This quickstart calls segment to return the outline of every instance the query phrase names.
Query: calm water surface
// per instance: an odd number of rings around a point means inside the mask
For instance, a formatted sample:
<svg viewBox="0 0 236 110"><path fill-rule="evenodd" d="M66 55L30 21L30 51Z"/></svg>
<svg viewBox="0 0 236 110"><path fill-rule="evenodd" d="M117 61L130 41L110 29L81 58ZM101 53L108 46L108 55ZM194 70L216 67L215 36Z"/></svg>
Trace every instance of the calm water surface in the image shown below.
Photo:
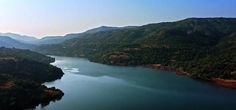
<svg viewBox="0 0 236 110"><path fill-rule="evenodd" d="M178 110L216 110L236 110L236 90L228 89L219 87L203 82L198 81L185 77L177 76L172 72L161 71L139 67L124 67L110 66L91 62L85 59L80 58L60 57L55 56L56 62L52 64L61 68L65 74L62 79L49 83L45 83L46 86L50 87L54 86L62 90L66 95L59 101L55 102L51 102L48 106L44 107L38 106L35 110Z"/></svg>

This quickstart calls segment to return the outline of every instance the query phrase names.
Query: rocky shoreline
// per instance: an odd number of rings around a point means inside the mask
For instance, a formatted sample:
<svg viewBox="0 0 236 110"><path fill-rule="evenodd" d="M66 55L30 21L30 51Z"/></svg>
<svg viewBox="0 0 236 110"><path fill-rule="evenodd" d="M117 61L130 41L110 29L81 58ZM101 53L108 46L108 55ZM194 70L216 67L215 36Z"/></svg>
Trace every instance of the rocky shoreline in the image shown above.
<svg viewBox="0 0 236 110"><path fill-rule="evenodd" d="M213 78L209 81L211 81L215 84L223 87L234 89L236 89L236 80L230 80L218 78Z"/></svg>
<svg viewBox="0 0 236 110"><path fill-rule="evenodd" d="M155 69L168 71L172 71L176 72L177 75L182 76L186 76L192 78L192 77L191 73L178 69L172 68L168 66L164 66L160 64L147 64L149 65L144 65L144 67ZM232 80L219 78L213 78L206 80L208 81L218 86L219 86L232 89L236 89L236 80Z"/></svg>

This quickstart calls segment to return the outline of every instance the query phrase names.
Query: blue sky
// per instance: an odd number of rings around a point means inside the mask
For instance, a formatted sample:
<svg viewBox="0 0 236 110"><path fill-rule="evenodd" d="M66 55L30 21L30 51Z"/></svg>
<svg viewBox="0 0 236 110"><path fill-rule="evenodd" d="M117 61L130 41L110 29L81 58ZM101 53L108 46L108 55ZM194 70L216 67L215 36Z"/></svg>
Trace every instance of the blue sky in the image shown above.
<svg viewBox="0 0 236 110"><path fill-rule="evenodd" d="M151 23L155 23L165 21L174 21L190 17L236 17L236 0L0 0L0 32L10 32L41 37L49 35L63 35L69 33L73 33L82 32L88 29L104 25L109 26L118 26L137 25L141 25Z"/></svg>

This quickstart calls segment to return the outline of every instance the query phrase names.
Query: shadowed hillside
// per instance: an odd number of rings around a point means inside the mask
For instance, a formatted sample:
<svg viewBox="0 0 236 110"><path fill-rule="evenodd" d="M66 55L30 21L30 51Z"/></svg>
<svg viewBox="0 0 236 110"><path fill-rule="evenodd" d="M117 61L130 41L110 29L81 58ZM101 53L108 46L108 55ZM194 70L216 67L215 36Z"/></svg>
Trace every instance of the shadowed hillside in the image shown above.
<svg viewBox="0 0 236 110"><path fill-rule="evenodd" d="M33 108L40 104L47 105L50 101L54 100L54 101L58 100L63 96L63 92L58 89L54 88L48 88L41 84L45 82L52 81L59 79L63 76L62 70L49 64L54 61L54 59L28 50L12 49L4 48L0 48L0 98L1 96L0 105L0 110L22 110L28 108Z"/></svg>

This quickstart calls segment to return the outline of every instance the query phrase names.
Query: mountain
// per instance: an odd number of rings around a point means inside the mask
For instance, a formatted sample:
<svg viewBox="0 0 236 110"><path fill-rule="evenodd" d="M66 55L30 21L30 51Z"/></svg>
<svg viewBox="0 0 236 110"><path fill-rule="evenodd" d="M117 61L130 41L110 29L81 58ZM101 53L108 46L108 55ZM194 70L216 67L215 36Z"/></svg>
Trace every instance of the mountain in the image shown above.
<svg viewBox="0 0 236 110"><path fill-rule="evenodd" d="M69 35L61 36L47 36L41 39L35 40L37 41L32 42L32 44L39 45L53 44L57 44L62 43L67 40L79 37L81 35L79 34L67 34Z"/></svg>
<svg viewBox="0 0 236 110"><path fill-rule="evenodd" d="M101 32L107 32L116 30L121 29L128 29L135 28L135 26L119 27L114 27L103 26L96 28L88 30L88 31L81 33L76 33L68 34L64 36L46 36L40 39L36 39L38 38L22 35L11 33L0 33L0 36L7 36L11 38L20 43L29 44L32 46L33 45L41 45L52 44L56 44L63 43L64 41L76 38L84 37L84 35L89 34L93 34ZM16 48L19 46L8 45L7 47L16 47ZM18 43L16 44L18 45Z"/></svg>
<svg viewBox="0 0 236 110"><path fill-rule="evenodd" d="M48 57L44 55L27 50L3 48L0 48L0 94L1 98L0 103L0 110L21 110L30 109L34 108L40 104L46 104L51 102L49 101L55 101L60 99L65 94L60 90L54 87L48 88L42 84L46 82L53 81L62 77L64 73L63 74L62 70L54 66L50 65L50 63L55 61L55 59Z"/></svg>
<svg viewBox="0 0 236 110"><path fill-rule="evenodd" d="M32 43L38 45L52 44L56 44L63 43L64 41L76 38L80 38L87 34L92 34L100 32L105 32L112 31L120 28L116 27L112 27L100 26L102 27L95 28L82 33L78 33L68 34L64 36L47 36L41 39L36 40Z"/></svg>
<svg viewBox="0 0 236 110"><path fill-rule="evenodd" d="M47 36L41 39L39 39L33 42L33 44L39 45L48 44L56 44L61 43L65 41L63 37L64 36Z"/></svg>
<svg viewBox="0 0 236 110"><path fill-rule="evenodd" d="M78 38L82 37L87 34L92 34L102 32L107 32L119 29L121 28L116 27L112 27L100 26L102 27L95 28L82 33L78 33L68 34L64 36L46 36L41 39L37 39L33 37L25 36L20 35L11 33L0 33L0 35L5 36L7 36L19 42L26 43L24 44L38 45L55 44L63 43L64 41L76 38ZM126 27L129 28L133 28L131 27ZM13 45L12 47L14 47Z"/></svg>
<svg viewBox="0 0 236 110"><path fill-rule="evenodd" d="M62 71L58 68L55 67L49 64L55 61L55 59L38 53L27 50L11 48L12 49L8 48L1 47L0 50L0 60L1 64L0 69L0 74L8 74L14 76L18 76L24 79L30 79L32 80L40 83L47 82L55 80L59 78L63 75ZM8 61L9 63L9 64L7 63Z"/></svg>
<svg viewBox="0 0 236 110"><path fill-rule="evenodd" d="M87 34L92 34L100 32L107 32L115 30L120 28L116 27L112 27L102 26L97 28L96 28L88 30L89 31L83 32Z"/></svg>
<svg viewBox="0 0 236 110"><path fill-rule="evenodd" d="M61 43L67 40L78 37L81 34L69 34L65 36L48 36L41 38L43 39L38 39L33 37L27 36L23 36L18 34L10 33L0 33L0 35L1 37L5 36L3 37L9 37L7 38L8 39L4 38L6 41L3 41L3 38L1 38L0 39L2 39L2 44L1 42L0 46L11 47L20 48L24 47L22 48L28 48L29 46L22 46L22 44L26 45L30 45L31 46L30 47L34 45L39 45L52 44L56 44ZM11 44L10 42L10 38L12 42ZM6 42L7 40L9 42Z"/></svg>
<svg viewBox="0 0 236 110"><path fill-rule="evenodd" d="M79 57L87 57L89 60L102 63L114 65L133 65L131 66L148 65L157 66L157 68L162 68L180 71L187 74L192 77L206 80L210 80L213 78L232 79L236 79L236 48L235 39L236 27L236 18L190 18L179 21L159 23L155 24L150 24L138 27L128 28L123 28L112 31L105 31L89 34L82 35L78 38L72 39L56 45L46 45L36 48L35 50L45 54Z"/></svg>
<svg viewBox="0 0 236 110"><path fill-rule="evenodd" d="M26 44L18 41L7 36L0 36L0 47L4 47L13 48L13 47L16 48L27 49L35 47L34 46L30 44Z"/></svg>
<svg viewBox="0 0 236 110"><path fill-rule="evenodd" d="M0 36L7 36L20 42L25 43L30 43L38 39L36 39L36 38L28 36L22 35L11 33L0 33Z"/></svg>

